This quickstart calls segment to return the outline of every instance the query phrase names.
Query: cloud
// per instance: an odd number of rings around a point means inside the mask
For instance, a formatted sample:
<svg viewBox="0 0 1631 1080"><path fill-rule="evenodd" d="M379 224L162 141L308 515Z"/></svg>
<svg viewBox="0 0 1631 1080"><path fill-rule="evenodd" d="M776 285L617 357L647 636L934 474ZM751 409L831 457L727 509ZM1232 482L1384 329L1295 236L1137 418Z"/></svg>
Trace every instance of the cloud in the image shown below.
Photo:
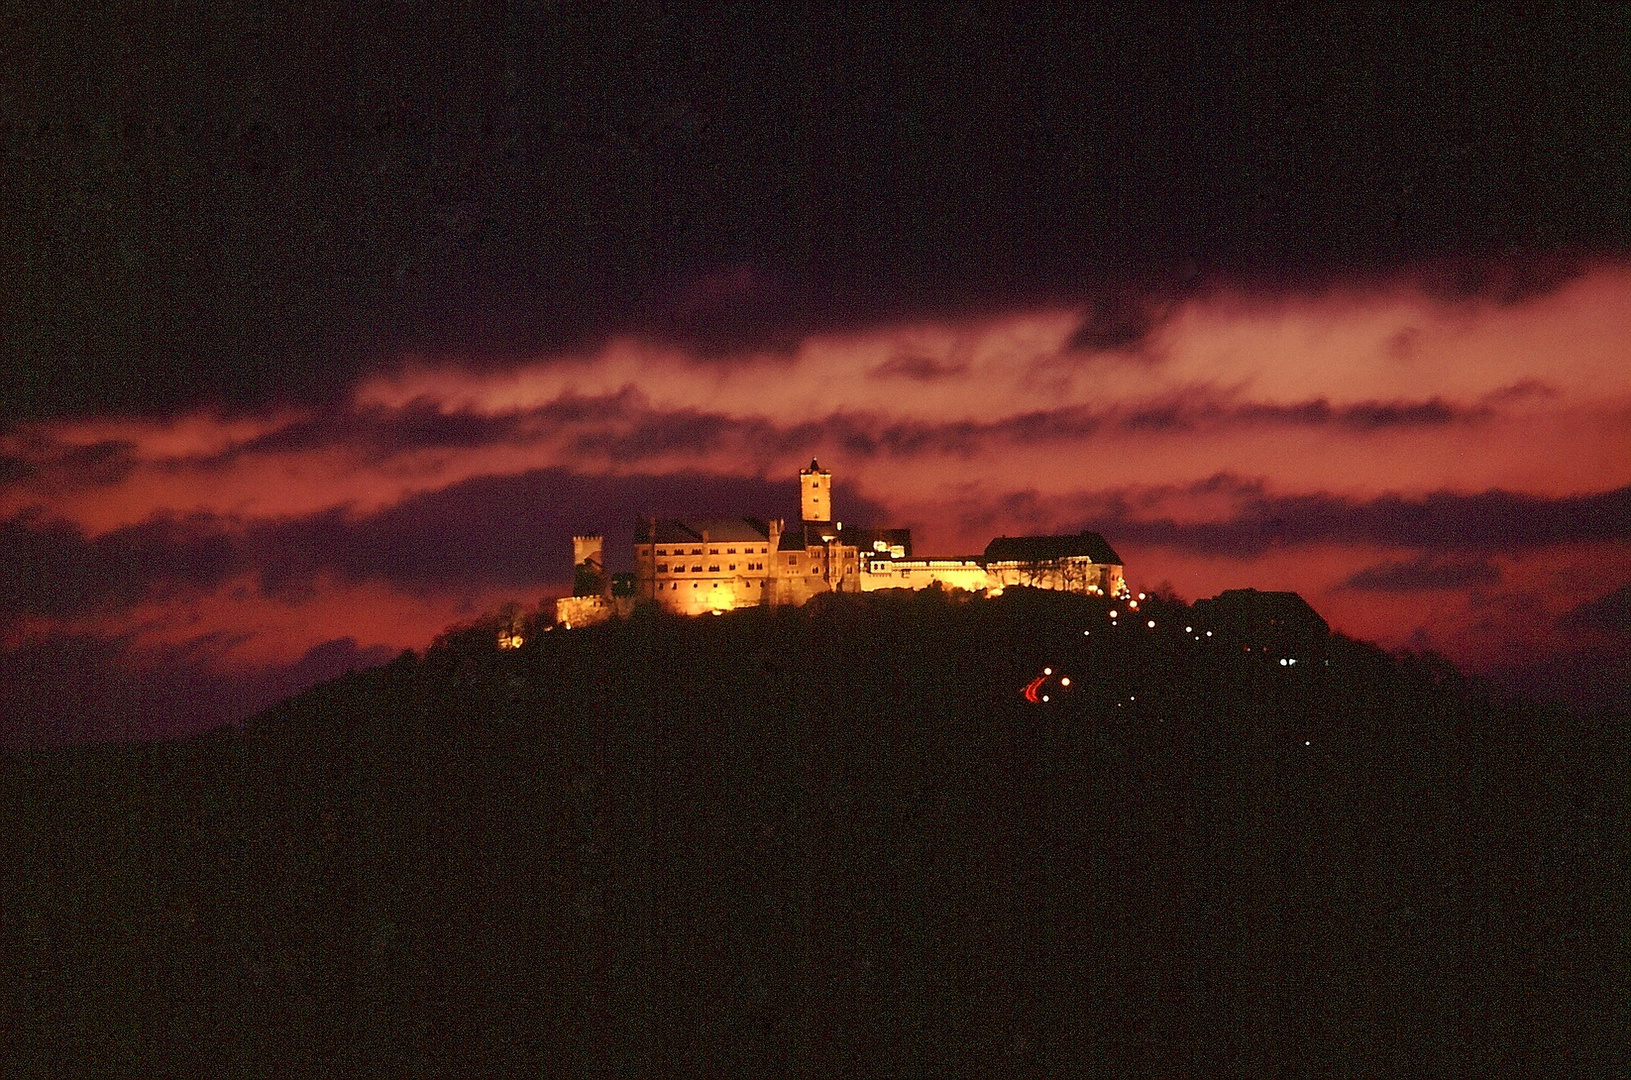
<svg viewBox="0 0 1631 1080"><path fill-rule="evenodd" d="M1526 551L1557 545L1623 541L1631 532L1631 487L1584 495L1552 497L1492 489L1478 493L1440 491L1413 498L1391 493L1364 500L1323 493L1275 495L1261 482L1222 473L1193 484L1116 489L1037 499L1021 491L1007 498L1034 500L1032 519L1064 532L1089 527L1116 541L1247 559L1277 548L1316 544L1358 545L1419 551L1435 556L1462 556L1473 560L1456 564L1474 567L1480 555ZM989 518L989 495L971 492L969 512Z"/></svg>
<svg viewBox="0 0 1631 1080"><path fill-rule="evenodd" d="M90 539L72 523L45 520L36 512L27 512L0 523L0 618L25 614L59 616L127 607L141 599L183 588L208 588L245 569L250 556L228 524L211 515L163 516Z"/></svg>
<svg viewBox="0 0 1631 1080"><path fill-rule="evenodd" d="M1172 301L1162 296L1156 288L1145 291L1121 290L1102 292L1089 301L1084 319L1065 344L1066 351L1100 351L1124 349L1140 344L1168 317L1174 306Z"/></svg>
<svg viewBox="0 0 1631 1080"><path fill-rule="evenodd" d="M1462 589L1474 586L1498 585L1502 576L1499 568L1484 559L1448 561L1440 559L1420 558L1406 562L1392 561L1368 567L1354 573L1341 584L1340 588L1381 592L1409 592Z"/></svg>
<svg viewBox="0 0 1631 1080"><path fill-rule="evenodd" d="M875 379L904 378L922 382L930 382L959 376L968 372L967 363L946 362L923 356L897 356L873 368L868 374Z"/></svg>
<svg viewBox="0 0 1631 1080"><path fill-rule="evenodd" d="M242 718L315 683L390 660L393 652L383 646L365 647L347 636L317 643L293 662L223 670L211 663L222 647L211 635L171 645L136 647L127 636L110 637L85 633L60 633L34 638L17 647L0 649L0 699L8 703L0 718L0 747L31 748L102 739L145 739L183 735Z"/></svg>

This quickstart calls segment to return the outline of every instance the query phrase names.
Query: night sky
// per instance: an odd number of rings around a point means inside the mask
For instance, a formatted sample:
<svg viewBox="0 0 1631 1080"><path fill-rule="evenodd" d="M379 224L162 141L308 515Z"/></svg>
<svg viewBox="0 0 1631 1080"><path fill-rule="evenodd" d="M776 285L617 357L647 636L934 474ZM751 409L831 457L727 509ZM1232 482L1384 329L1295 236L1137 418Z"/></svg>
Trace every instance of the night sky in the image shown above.
<svg viewBox="0 0 1631 1080"><path fill-rule="evenodd" d="M233 720L315 681L384 660L511 598L527 604L570 590L570 535L600 530L618 566L639 513L797 516L794 473L814 455L836 475L835 513L847 523L910 526L919 554L976 554L993 535L1096 529L1122 554L1135 589L1167 583L1188 600L1242 585L1300 591L1338 630L1394 648L1433 649L1511 689L1586 705L1626 703L1631 667L1631 15L1623 5L1549 4L1242 10L1235 5L1122 5L1065 16L976 4L899 5L835 16L732 6L700 13L664 4L352 4L326 16L223 3L186 17L159 3L95 13L9 11L0 26L0 745L181 734Z"/></svg>

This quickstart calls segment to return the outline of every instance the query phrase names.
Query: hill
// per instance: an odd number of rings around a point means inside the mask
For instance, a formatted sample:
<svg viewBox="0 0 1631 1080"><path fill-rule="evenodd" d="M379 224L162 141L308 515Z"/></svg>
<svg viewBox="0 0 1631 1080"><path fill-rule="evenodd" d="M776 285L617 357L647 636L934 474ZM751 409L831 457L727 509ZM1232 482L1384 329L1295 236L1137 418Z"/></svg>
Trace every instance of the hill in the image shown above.
<svg viewBox="0 0 1631 1080"><path fill-rule="evenodd" d="M523 647L500 651L484 624L449 633L427 651L311 689L237 729L178 743L89 747L4 758L0 930L4 1075L1028 1075L1615 1074L1623 1071L1626 767L1623 717L1585 717L1492 695L1432 657L1396 657L1335 635L1301 665L1208 645L1186 605L1151 598L1135 620L1109 602L1016 589L991 600L883 594L695 620L652 616L571 632L529 630Z"/></svg>

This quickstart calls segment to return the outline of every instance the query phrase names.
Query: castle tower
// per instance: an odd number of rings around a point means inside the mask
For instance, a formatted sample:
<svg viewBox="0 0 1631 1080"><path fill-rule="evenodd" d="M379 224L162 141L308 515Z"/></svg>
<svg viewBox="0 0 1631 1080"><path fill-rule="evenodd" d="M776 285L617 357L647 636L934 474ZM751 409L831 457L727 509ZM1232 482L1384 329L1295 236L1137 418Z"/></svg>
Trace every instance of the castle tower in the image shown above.
<svg viewBox="0 0 1631 1080"><path fill-rule="evenodd" d="M810 467L800 471L801 508L803 521L811 523L831 521L831 473L821 468L813 457Z"/></svg>
<svg viewBox="0 0 1631 1080"><path fill-rule="evenodd" d="M603 535L575 536L573 538L573 552L575 572L574 596L597 596L606 592L607 582L603 552L604 546Z"/></svg>
<svg viewBox="0 0 1631 1080"><path fill-rule="evenodd" d="M604 558L603 554L604 542L602 535L576 535L572 537L573 545L573 561L575 567L583 566L586 562L592 562L594 569L598 572L604 569Z"/></svg>

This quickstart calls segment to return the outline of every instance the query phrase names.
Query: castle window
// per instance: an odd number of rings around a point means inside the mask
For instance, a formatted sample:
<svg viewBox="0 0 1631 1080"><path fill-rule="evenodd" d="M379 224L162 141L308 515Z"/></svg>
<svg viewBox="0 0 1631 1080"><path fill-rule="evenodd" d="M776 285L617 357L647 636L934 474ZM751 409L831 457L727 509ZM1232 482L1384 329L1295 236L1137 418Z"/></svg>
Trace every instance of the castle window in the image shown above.
<svg viewBox="0 0 1631 1080"><path fill-rule="evenodd" d="M669 566L665 563L657 564L657 572L667 572Z"/></svg>
<svg viewBox="0 0 1631 1080"><path fill-rule="evenodd" d="M710 573L715 573L719 572L720 568L718 564L715 564L708 567Z"/></svg>
<svg viewBox="0 0 1631 1080"><path fill-rule="evenodd" d="M701 565L693 565L690 570L694 573L700 573L703 569Z"/></svg>
<svg viewBox="0 0 1631 1080"><path fill-rule="evenodd" d="M699 587L698 583L693 582L693 589L695 589Z"/></svg>
<svg viewBox="0 0 1631 1080"><path fill-rule="evenodd" d="M733 548L728 548L726 551L727 554L736 554L738 549Z"/></svg>
<svg viewBox="0 0 1631 1080"><path fill-rule="evenodd" d="M729 564L729 570L734 572L737 568L736 563L731 563L733 564Z"/></svg>
<svg viewBox="0 0 1631 1080"><path fill-rule="evenodd" d="M709 549L709 554L719 554L719 549Z"/></svg>
<svg viewBox="0 0 1631 1080"><path fill-rule="evenodd" d="M698 555L702 554L702 549L698 548L694 548L690 550L690 554L694 555Z"/></svg>

